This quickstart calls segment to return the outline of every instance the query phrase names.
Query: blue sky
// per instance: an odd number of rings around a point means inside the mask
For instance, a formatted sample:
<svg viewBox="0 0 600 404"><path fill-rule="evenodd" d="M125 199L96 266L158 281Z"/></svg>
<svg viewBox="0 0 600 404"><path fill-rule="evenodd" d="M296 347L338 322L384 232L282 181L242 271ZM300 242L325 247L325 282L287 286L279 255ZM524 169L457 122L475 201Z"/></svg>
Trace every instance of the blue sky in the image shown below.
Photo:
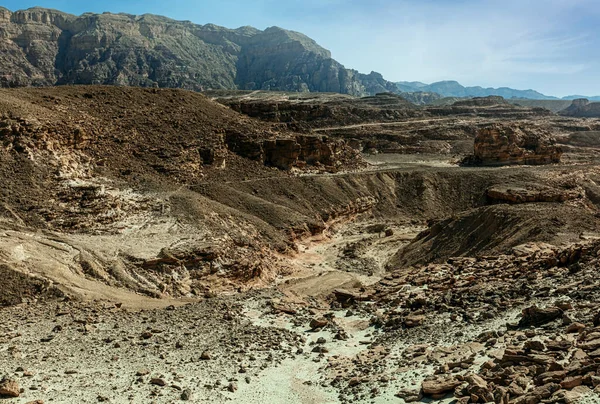
<svg viewBox="0 0 600 404"><path fill-rule="evenodd" d="M573 94L600 95L600 32L597 27L600 20L600 1L596 0L253 0L105 0L101 1L61 0L3 0L0 5L13 10L37 6L49 7L76 14L107 11L137 14L152 13L201 24L212 23L232 28L250 24L261 29L275 25L304 33L332 52L333 57L348 67L367 73L373 70L382 73L386 79L429 82L454 79L465 85L504 86L522 89L532 88L547 94L561 96Z"/></svg>

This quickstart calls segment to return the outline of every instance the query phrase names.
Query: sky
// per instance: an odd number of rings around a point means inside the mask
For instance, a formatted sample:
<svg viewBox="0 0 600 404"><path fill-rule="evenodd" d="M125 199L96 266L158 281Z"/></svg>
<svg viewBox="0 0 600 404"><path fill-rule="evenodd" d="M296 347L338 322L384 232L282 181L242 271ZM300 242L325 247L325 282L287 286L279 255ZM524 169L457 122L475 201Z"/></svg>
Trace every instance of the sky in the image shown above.
<svg viewBox="0 0 600 404"><path fill-rule="evenodd" d="M0 5L14 11L35 6L53 8L78 15L87 12L124 12L134 14L152 13L201 24L212 23L232 28L248 25L263 29L274 25L304 33L332 52L332 57L348 67L367 73L374 71L381 72L388 81L420 81L428 83L444 80L456 80L465 86L510 87L520 89L534 89L548 95L563 96L575 94L600 95L600 5L599 0L171 0L167 1L151 0L0 0Z"/></svg>

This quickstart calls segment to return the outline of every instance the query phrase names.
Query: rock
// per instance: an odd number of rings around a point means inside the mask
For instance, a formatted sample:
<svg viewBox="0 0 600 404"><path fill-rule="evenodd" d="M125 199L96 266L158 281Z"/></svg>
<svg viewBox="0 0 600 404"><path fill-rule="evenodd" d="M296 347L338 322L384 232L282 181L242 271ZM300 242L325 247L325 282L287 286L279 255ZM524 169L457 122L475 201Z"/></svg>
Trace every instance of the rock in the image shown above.
<svg viewBox="0 0 600 404"><path fill-rule="evenodd" d="M237 391L238 388L236 383L232 382L230 382L227 388L228 390L229 391L233 393Z"/></svg>
<svg viewBox="0 0 600 404"><path fill-rule="evenodd" d="M486 191L486 195L491 202L500 203L507 203L516 204L542 202L563 202L580 198L582 197L581 193L576 190L568 190L543 186L536 184L527 184L526 186L520 185L511 186L511 185L500 185L490 188ZM519 245L512 250L518 250Z"/></svg>
<svg viewBox="0 0 600 404"><path fill-rule="evenodd" d="M575 376L573 377L568 377L563 380L560 384L561 388L569 390L575 387L582 385L583 380L582 376Z"/></svg>
<svg viewBox="0 0 600 404"><path fill-rule="evenodd" d="M141 377L141 376L145 376L151 373L150 372L148 369L141 369L136 372L136 376Z"/></svg>
<svg viewBox="0 0 600 404"><path fill-rule="evenodd" d="M297 311L294 309L286 305L275 303L274 305L273 303L273 308L274 312L279 312L291 315L293 315L297 314Z"/></svg>
<svg viewBox="0 0 600 404"><path fill-rule="evenodd" d="M541 309L534 305L528 308L522 310L522 317L518 324L519 327L539 326L555 320L562 317L563 311L556 307Z"/></svg>
<svg viewBox="0 0 600 404"><path fill-rule="evenodd" d="M310 322L309 326L311 330L314 330L322 328L328 325L328 320L322 317L320 318L313 318Z"/></svg>
<svg viewBox="0 0 600 404"><path fill-rule="evenodd" d="M211 360L212 358L212 356L210 352L206 350L201 353L200 358L202 360Z"/></svg>
<svg viewBox="0 0 600 404"><path fill-rule="evenodd" d="M437 396L441 394L445 394L451 392L458 386L463 383L452 377L447 378L439 379L426 380L422 382L422 390L425 395Z"/></svg>
<svg viewBox="0 0 600 404"><path fill-rule="evenodd" d="M586 386L578 386L569 391L565 391L563 397L565 404L575 404L581 401L581 399L591 394L592 390Z"/></svg>
<svg viewBox="0 0 600 404"><path fill-rule="evenodd" d="M409 390L403 389L405 390L400 390L397 394L396 392L396 397L397 397L403 400L407 403L415 402L420 401L423 397L423 393L419 390Z"/></svg>
<svg viewBox="0 0 600 404"><path fill-rule="evenodd" d="M599 312L595 314L593 318L593 324L595 327L600 326L600 312Z"/></svg>
<svg viewBox="0 0 600 404"><path fill-rule="evenodd" d="M541 351L545 351L546 347L541 341L533 340L529 340L524 344L524 348L530 350Z"/></svg>
<svg viewBox="0 0 600 404"><path fill-rule="evenodd" d="M576 322L573 323L572 323L566 328L566 332L569 333L578 333L585 329L586 328L584 324Z"/></svg>
<svg viewBox="0 0 600 404"><path fill-rule="evenodd" d="M474 160L480 164L494 166L520 164L535 165L559 163L562 155L562 149L555 145L555 139L547 133L540 130L535 132L529 128L525 129L515 125L496 124L479 130L475 138L474 147Z"/></svg>
<svg viewBox="0 0 600 404"><path fill-rule="evenodd" d="M410 315L404 318L404 325L408 328L416 327L422 325L422 324L426 317L423 315Z"/></svg>
<svg viewBox="0 0 600 404"><path fill-rule="evenodd" d="M150 380L150 384L155 385L162 387L166 386L167 383L166 382L163 378L153 378Z"/></svg>
<svg viewBox="0 0 600 404"><path fill-rule="evenodd" d="M13 379L8 378L4 377L0 382L0 396L7 397L19 397L21 392L20 387L17 381Z"/></svg>
<svg viewBox="0 0 600 404"><path fill-rule="evenodd" d="M182 392L180 397L182 401L190 401L193 399L193 395L190 389L184 389Z"/></svg>

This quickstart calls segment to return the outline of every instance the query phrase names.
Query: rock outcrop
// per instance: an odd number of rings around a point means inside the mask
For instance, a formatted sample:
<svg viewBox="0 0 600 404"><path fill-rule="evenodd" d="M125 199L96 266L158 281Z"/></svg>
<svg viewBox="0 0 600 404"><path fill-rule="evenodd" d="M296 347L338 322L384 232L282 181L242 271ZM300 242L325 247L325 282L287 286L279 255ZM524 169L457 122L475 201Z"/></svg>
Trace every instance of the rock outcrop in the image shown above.
<svg viewBox="0 0 600 404"><path fill-rule="evenodd" d="M383 79L379 73L362 74L346 68L332 58L330 52L305 35L275 27L263 31L250 27L229 29L210 24L197 25L187 21L176 21L155 15L99 14L88 13L78 16L42 8L35 8L13 12L0 7L0 87L45 86L59 84L101 84L180 88L200 91L208 89L232 89L336 92L361 96L384 91L397 91L396 85Z"/></svg>
<svg viewBox="0 0 600 404"><path fill-rule="evenodd" d="M258 92L251 95L247 92L215 92L206 93L217 101L240 113L266 121L284 123L295 129L302 128L313 128L354 124L363 122L394 121L404 119L408 117L423 116L424 112L399 95L388 93L379 93L374 96L357 98L336 94L311 94L310 98L279 92Z"/></svg>
<svg viewBox="0 0 600 404"><path fill-rule="evenodd" d="M474 143L474 163L481 165L495 166L523 164L528 165L539 165L559 163L562 155L562 149L555 144L554 138L545 132L505 125L496 124L479 130Z"/></svg>
<svg viewBox="0 0 600 404"><path fill-rule="evenodd" d="M559 112L560 115L572 117L600 117L600 102L591 102L587 99L575 99L569 107Z"/></svg>
<svg viewBox="0 0 600 404"><path fill-rule="evenodd" d="M346 158L350 159L358 158L358 153L350 151L344 141L329 138L324 136L298 135L294 137L273 139L254 139L235 132L230 132L226 135L225 142L230 150L242 157L260 162L266 165L288 170L294 167L319 166L332 170L341 165L341 161Z"/></svg>

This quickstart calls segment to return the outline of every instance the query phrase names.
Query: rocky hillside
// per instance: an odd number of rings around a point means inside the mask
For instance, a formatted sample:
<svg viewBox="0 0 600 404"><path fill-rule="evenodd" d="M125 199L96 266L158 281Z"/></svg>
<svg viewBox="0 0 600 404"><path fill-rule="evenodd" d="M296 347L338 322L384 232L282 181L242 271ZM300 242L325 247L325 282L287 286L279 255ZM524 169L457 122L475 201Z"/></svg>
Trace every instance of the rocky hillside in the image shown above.
<svg viewBox="0 0 600 404"><path fill-rule="evenodd" d="M60 84L100 84L179 88L194 90L220 89L273 90L335 92L362 96L387 91L396 91L396 86L377 73L363 74L346 68L332 58L330 53L305 35L275 27L263 31L250 27L229 29L213 25L197 25L187 21L176 21L156 15L96 14L72 15L54 10L35 8L14 12L0 7L0 85L4 87L27 86L44 86Z"/></svg>
<svg viewBox="0 0 600 404"><path fill-rule="evenodd" d="M591 102L587 99L577 99L573 100L571 105L565 109L559 112L560 115L572 117L600 117L600 103L596 102Z"/></svg>

